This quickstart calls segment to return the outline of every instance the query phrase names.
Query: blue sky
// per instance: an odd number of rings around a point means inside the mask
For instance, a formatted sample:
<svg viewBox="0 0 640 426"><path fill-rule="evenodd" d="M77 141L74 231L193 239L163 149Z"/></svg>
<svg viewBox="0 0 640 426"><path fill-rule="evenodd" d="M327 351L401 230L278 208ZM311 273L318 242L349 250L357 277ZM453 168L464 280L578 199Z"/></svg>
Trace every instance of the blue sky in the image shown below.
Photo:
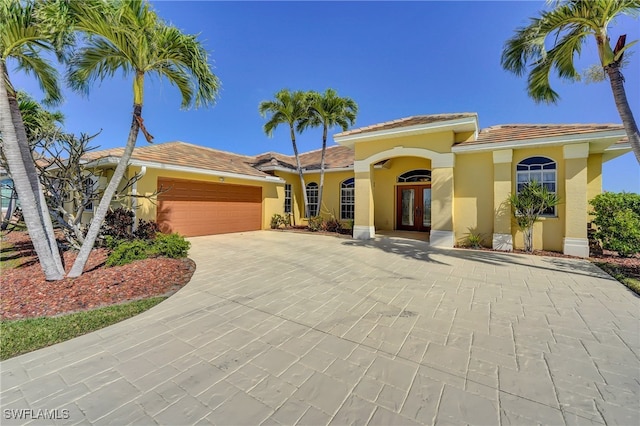
<svg viewBox="0 0 640 426"><path fill-rule="evenodd" d="M179 140L233 152L252 155L272 150L289 154L293 152L286 128L278 129L270 140L261 128L266 120L258 115L258 104L282 88L323 91L330 87L355 100L360 108L356 127L414 115L439 113L478 112L481 128L502 124L525 123L620 123L608 82L595 84L555 82L553 87L562 95L558 105L535 104L526 94L526 78L507 73L500 67L500 55L504 43L514 31L545 6L543 2L212 2L158 1L153 4L160 16L188 33L198 33L210 54L215 72L223 83L217 104L213 108L187 111L180 110L179 93L165 80L147 78L143 114L146 126L157 142ZM75 94L67 89L65 103L58 108L66 115L66 130L91 133L103 130L94 143L102 148L124 146L128 132L132 101L131 78L116 77L93 87L88 97ZM640 166L630 153L604 164L604 190L640 192ZM625 70L627 95L636 118L640 120L640 56L636 45ZM640 27L637 20L622 18L609 29L614 42L620 34L627 34L628 42L640 39ZM320 148L321 133L311 130L298 137L301 151ZM581 70L597 62L595 44L590 41L577 64ZM14 71L12 77L15 85L39 97L35 82ZM141 134L137 146L147 144Z"/></svg>

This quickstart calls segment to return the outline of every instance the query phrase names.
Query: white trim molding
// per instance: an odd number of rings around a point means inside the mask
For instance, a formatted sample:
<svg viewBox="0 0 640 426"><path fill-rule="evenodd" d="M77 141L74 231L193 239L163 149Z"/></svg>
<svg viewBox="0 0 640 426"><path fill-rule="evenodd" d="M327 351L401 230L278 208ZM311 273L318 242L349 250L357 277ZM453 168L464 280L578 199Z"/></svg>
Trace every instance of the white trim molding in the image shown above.
<svg viewBox="0 0 640 426"><path fill-rule="evenodd" d="M452 231L433 230L433 228L430 232L430 245L434 247L441 248L454 248L455 239L454 232Z"/></svg>
<svg viewBox="0 0 640 426"><path fill-rule="evenodd" d="M588 158L589 154L589 142L584 143L568 145L563 146L563 155L564 159L575 159Z"/></svg>
<svg viewBox="0 0 640 426"><path fill-rule="evenodd" d="M492 240L492 247L494 250L507 251L513 251L513 238L511 234L502 234L494 233Z"/></svg>
<svg viewBox="0 0 640 426"><path fill-rule="evenodd" d="M493 163L496 164L507 163L511 163L512 161L513 153L513 149L507 149L503 150L493 151Z"/></svg>
<svg viewBox="0 0 640 426"><path fill-rule="evenodd" d="M375 226L369 226L355 225L353 229L353 239L366 240L373 239L375 236Z"/></svg>
<svg viewBox="0 0 640 426"><path fill-rule="evenodd" d="M565 237L563 241L563 254L568 255L585 258L589 258L589 248L588 239L584 238L573 238Z"/></svg>

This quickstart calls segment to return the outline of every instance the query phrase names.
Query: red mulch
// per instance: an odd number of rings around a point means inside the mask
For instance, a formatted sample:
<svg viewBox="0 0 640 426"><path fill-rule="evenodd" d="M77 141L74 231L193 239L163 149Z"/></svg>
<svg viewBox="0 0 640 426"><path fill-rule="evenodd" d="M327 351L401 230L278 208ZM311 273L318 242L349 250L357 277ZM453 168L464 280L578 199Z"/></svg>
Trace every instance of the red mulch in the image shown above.
<svg viewBox="0 0 640 426"><path fill-rule="evenodd" d="M6 241L14 247L1 250L3 261L16 261L15 267L2 269L0 285L0 319L7 320L56 315L100 307L138 299L171 294L189 282L195 270L194 262L188 259L151 258L116 267L108 267L104 265L108 254L105 249L93 249L82 276L75 278L68 278L58 281L46 281L28 236L27 232L12 232L2 237L3 247ZM63 253L64 263L68 272L78 254L72 249Z"/></svg>

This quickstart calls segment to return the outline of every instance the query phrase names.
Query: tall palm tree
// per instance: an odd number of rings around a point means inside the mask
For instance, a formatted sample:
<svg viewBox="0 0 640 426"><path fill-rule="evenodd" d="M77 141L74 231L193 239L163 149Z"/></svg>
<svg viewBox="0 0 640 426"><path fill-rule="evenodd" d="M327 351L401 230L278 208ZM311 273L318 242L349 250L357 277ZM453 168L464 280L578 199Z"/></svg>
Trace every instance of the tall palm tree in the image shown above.
<svg viewBox="0 0 640 426"><path fill-rule="evenodd" d="M263 101L259 104L259 111L262 117L270 115L263 128L268 137L272 137L275 129L281 124L287 124L289 127L291 140L295 158L297 171L300 179L303 197L305 217L309 217L309 211L307 193L298 151L296 140L296 127L302 121L308 118L309 112L309 98L307 93L300 91L296 91L292 92L288 89L282 89L274 95L275 100Z"/></svg>
<svg viewBox="0 0 640 426"><path fill-rule="evenodd" d="M553 68L561 79L576 80L580 77L574 66L574 57L579 55L588 37L593 36L596 42L601 66L609 79L617 108L636 158L640 163L640 135L626 96L624 85L624 78L620 70L623 54L635 41L625 46L626 36L621 36L613 50L607 28L618 15L637 15L640 11L640 0L571 0L554 2L556 6L548 11L542 11L539 17L531 18L529 26L517 28L514 36L505 43L501 61L503 68L520 76L528 71L528 94L537 102L557 103L559 96L550 86L549 77ZM548 42L552 43L552 49L545 48Z"/></svg>
<svg viewBox="0 0 640 426"><path fill-rule="evenodd" d="M298 123L298 131L300 132L309 127L323 127L321 158L321 166L320 181L318 195L318 203L319 209L322 204L323 191L325 168L325 157L328 129L338 126L345 132L351 124L352 126L355 122L358 110L358 106L354 100L348 97L339 97L334 89L329 88L322 94L315 92L309 92L310 104L310 114Z"/></svg>
<svg viewBox="0 0 640 426"><path fill-rule="evenodd" d="M68 79L72 88L86 93L93 82L114 76L118 72L133 76L133 113L128 139L122 156L95 212L80 252L68 276L75 277L81 275L112 200L124 175L133 151L140 129L150 143L153 137L144 128L141 112L144 98L144 77L150 73L165 78L177 88L182 96L182 108L214 105L220 82L212 72L206 51L196 36L183 34L180 30L162 21L145 0L122 0L105 2L101 0L70 1L68 5L73 21L74 29L88 35L83 46L70 60Z"/></svg>
<svg viewBox="0 0 640 426"><path fill-rule="evenodd" d="M0 5L0 89L0 130L2 134L2 149L17 193L22 205L24 218L30 237L47 280L57 280L64 277L64 269L56 241L51 220L40 184L20 112L16 92L11 83L7 66L7 60L12 59L16 61L19 68L35 76L46 96L45 101L52 103L62 100L56 70L40 56L41 50L53 50L48 34L41 32L34 14L34 2L3 1Z"/></svg>

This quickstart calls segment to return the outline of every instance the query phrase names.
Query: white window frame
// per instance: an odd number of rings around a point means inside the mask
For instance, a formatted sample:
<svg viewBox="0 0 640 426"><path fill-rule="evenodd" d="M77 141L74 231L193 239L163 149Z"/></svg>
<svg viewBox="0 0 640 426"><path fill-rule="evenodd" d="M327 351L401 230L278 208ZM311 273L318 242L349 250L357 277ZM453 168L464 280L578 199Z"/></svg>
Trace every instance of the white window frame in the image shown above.
<svg viewBox="0 0 640 426"><path fill-rule="evenodd" d="M83 186L84 195L90 196L98 183L98 177L91 175L84 177L83 182L85 186ZM94 213L94 200L84 206L84 212L89 212ZM89 187L88 181L91 182Z"/></svg>
<svg viewBox="0 0 640 426"><path fill-rule="evenodd" d="M557 194L557 162L550 158L545 156L531 156L522 160L516 164L516 193L520 192L520 186L535 180L546 188L550 193ZM543 217L557 217L557 208L555 206L548 209L549 211L542 214ZM524 164L527 160L538 159L541 161L531 164Z"/></svg>
<svg viewBox="0 0 640 426"><path fill-rule="evenodd" d="M292 212L292 188L291 184L285 184L284 189L284 205L283 210L285 214L288 214Z"/></svg>
<svg viewBox="0 0 640 426"><path fill-rule="evenodd" d="M355 182L354 178L349 178L340 183L340 216L341 220L353 220L355 215Z"/></svg>
<svg viewBox="0 0 640 426"><path fill-rule="evenodd" d="M309 203L307 205L309 213L309 217L314 217L318 215L319 211L318 201L319 193L319 185L315 182L311 182L306 185L307 202Z"/></svg>

